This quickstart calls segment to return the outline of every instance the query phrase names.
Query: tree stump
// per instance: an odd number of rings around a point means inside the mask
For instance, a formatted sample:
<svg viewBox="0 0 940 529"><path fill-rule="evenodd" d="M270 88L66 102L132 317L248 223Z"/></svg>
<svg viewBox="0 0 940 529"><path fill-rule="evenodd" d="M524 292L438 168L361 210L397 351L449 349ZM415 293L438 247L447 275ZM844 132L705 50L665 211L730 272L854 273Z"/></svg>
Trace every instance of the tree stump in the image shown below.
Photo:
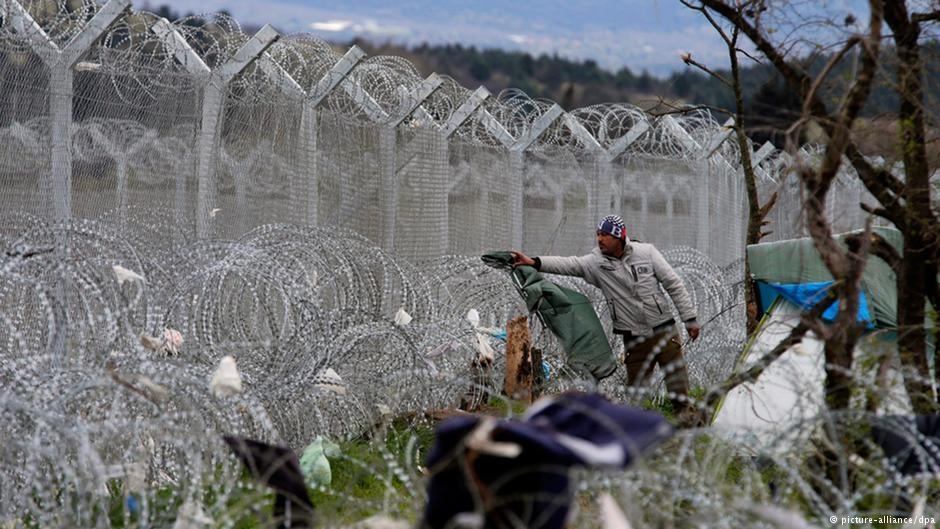
<svg viewBox="0 0 940 529"><path fill-rule="evenodd" d="M532 348L531 338L527 316L517 316L507 323L506 367L503 393L510 398L530 403L537 397L538 386L541 379L541 356L540 352Z"/></svg>

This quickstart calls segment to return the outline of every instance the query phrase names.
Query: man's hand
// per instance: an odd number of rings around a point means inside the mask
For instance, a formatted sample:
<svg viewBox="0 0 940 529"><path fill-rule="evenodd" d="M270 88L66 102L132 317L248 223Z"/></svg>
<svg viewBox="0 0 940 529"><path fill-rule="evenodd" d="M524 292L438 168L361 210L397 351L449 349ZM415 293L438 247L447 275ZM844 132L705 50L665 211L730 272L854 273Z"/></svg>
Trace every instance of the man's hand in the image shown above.
<svg viewBox="0 0 940 529"><path fill-rule="evenodd" d="M521 252L514 250L510 252L513 257L512 267L514 268L520 266L535 266L535 261Z"/></svg>
<svg viewBox="0 0 940 529"><path fill-rule="evenodd" d="M696 322L687 322L686 325L686 329L689 335L691 340L693 341L697 339L699 335L701 330L701 326Z"/></svg>

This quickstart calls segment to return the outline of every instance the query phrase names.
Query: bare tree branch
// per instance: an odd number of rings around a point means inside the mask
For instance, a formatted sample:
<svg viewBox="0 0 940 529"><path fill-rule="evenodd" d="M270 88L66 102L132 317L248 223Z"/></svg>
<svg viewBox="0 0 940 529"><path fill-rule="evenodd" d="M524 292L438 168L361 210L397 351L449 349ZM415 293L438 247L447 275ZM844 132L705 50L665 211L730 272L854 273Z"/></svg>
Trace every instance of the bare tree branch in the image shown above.
<svg viewBox="0 0 940 529"><path fill-rule="evenodd" d="M898 226L903 232L903 227L904 225L900 216L896 211L887 209L882 207L873 207L864 203L860 203L860 208L865 211L873 215L881 217L886 219Z"/></svg>
<svg viewBox="0 0 940 529"><path fill-rule="evenodd" d="M642 110L654 117L662 117L668 115L685 114L695 110L707 110L711 112L718 112L726 114L733 114L730 110L720 107L709 105L677 105L660 97L656 101L655 105L651 107ZM658 107L663 107L669 110L657 110Z"/></svg>
<svg viewBox="0 0 940 529"><path fill-rule="evenodd" d="M699 5L693 4L687 0L680 0L681 3L688 8L699 12L706 18L719 35L729 47L733 46L730 39L724 30L710 14L704 6L700 4Z"/></svg>
<svg viewBox="0 0 940 529"><path fill-rule="evenodd" d="M747 51L741 48L736 48L735 51L747 57L753 61L758 64L763 64L763 62L758 58L754 56Z"/></svg>
<svg viewBox="0 0 940 529"><path fill-rule="evenodd" d="M815 99L819 88L830 72L844 57L854 46L858 44L861 40L858 36L854 36L847 41L842 49L830 58L816 78L808 92L804 97L804 113L809 115L810 111L808 107L809 103Z"/></svg>
<svg viewBox="0 0 940 529"><path fill-rule="evenodd" d="M733 26L730 37L708 10L702 4L694 7L690 2L683 0L684 4L700 12L709 22L726 43L731 70L730 80L703 65L692 60L690 52L682 56L686 63L695 65L730 88L734 95L735 102L734 123L733 128L738 146L747 195L748 213L748 223L745 244L757 244L767 233L762 232L762 227L767 224L765 217L775 202L776 195L769 201L765 209L761 209L757 188L757 180L751 155L752 146L745 132L745 110L738 54L738 41L741 33L740 28ZM757 328L757 287L749 272L749 264L745 261L744 279L747 322L746 328L749 335ZM738 3L738 11L758 13L760 7L753 12L750 2Z"/></svg>
<svg viewBox="0 0 940 529"><path fill-rule="evenodd" d="M926 283L925 294L935 311L940 311L940 286L937 281L938 271L938 266L935 262L928 265L925 271L925 275L927 279ZM940 333L940 328L935 328L935 333Z"/></svg>
<svg viewBox="0 0 940 529"><path fill-rule="evenodd" d="M845 255L832 235L831 227L825 213L825 202L828 191L842 164L842 156L847 145L852 124L870 92L876 66L881 32L882 14L880 1L872 0L870 6L869 34L863 43L859 70L845 98L825 150L821 166L817 171L802 164L799 174L809 194L804 206L807 216L807 227L816 249L827 268L836 280L845 280L847 284L842 303L849 307L858 304L858 290L853 279L856 268L853 264L851 252ZM840 365L845 361L844 354L851 354L845 350L851 342L854 348L850 327L854 320L838 322L833 331L844 335L844 340L827 341L826 352L828 363ZM814 94L810 90L805 108L807 115ZM826 370L831 375L838 374Z"/></svg>
<svg viewBox="0 0 940 529"><path fill-rule="evenodd" d="M911 18L912 22L917 23L929 22L934 21L940 20L940 10L935 11L924 13L916 13L912 14Z"/></svg>
<svg viewBox="0 0 940 529"><path fill-rule="evenodd" d="M764 205L760 207L759 211L759 215L761 220L765 219L778 200L778 192L775 190Z"/></svg>
<svg viewBox="0 0 940 529"><path fill-rule="evenodd" d="M855 144L850 142L846 147L846 154L866 188L886 207L891 207L897 204L905 184L888 171L872 166Z"/></svg>
<svg viewBox="0 0 940 529"><path fill-rule="evenodd" d="M887 263L894 271L898 272L902 257L895 248L880 235L872 231L868 236L869 237L870 253L878 257ZM850 250L857 253L857 249L852 249L859 247L864 234L855 234L846 238L846 242Z"/></svg>
<svg viewBox="0 0 940 529"><path fill-rule="evenodd" d="M927 279L925 271L935 267L940 256L940 249L935 242L940 238L940 221L931 207L930 174L926 152L926 118L924 104L924 63L921 53L921 26L908 15L906 2L896 1L885 3L885 20L892 30L897 57L898 94L900 98L898 113L899 137L905 173L905 186L902 194L904 201L901 213L906 225L902 258L898 278L898 327L906 330L898 336L898 346L902 364L918 375L905 377L905 382L915 413L930 413L936 406L930 383L923 383L934 375L927 361L924 297L936 282L936 276Z"/></svg>
<svg viewBox="0 0 940 529"><path fill-rule="evenodd" d="M695 67L718 80L727 87L733 89L732 83L720 74L712 70L705 65L693 59L690 53L684 53L681 57L684 63Z"/></svg>
<svg viewBox="0 0 940 529"><path fill-rule="evenodd" d="M807 92L813 81L806 72L787 61L784 54L771 42L763 34L756 25L752 24L736 9L722 0L701 0L702 4L718 13L741 30L755 45L758 50L769 60L792 88L804 96ZM850 142L846 146L845 153L855 168L863 182L872 194L884 205L893 204L896 200L896 195L905 186L902 182L888 172L878 172L862 154L854 143ZM816 95L810 103L809 108L815 117L825 120L829 120L829 112L820 98ZM828 121L823 121L819 124L825 129L832 126ZM832 131L826 130L828 135Z"/></svg>

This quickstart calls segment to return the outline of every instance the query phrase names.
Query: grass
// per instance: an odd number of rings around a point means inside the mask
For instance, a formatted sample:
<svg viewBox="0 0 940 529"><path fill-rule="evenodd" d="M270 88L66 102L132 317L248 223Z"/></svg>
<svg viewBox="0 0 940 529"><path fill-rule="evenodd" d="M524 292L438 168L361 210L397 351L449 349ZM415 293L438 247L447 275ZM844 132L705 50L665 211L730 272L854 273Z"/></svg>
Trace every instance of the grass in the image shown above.
<svg viewBox="0 0 940 529"><path fill-rule="evenodd" d="M659 395L646 395L640 405L644 409L657 412L664 416L669 422L675 423L676 418L676 414L671 400ZM695 387L690 390L689 397L694 401L704 401L707 394L706 388L702 387Z"/></svg>
<svg viewBox="0 0 940 529"><path fill-rule="evenodd" d="M497 395L492 395L480 413L502 417L516 417L522 415L529 406L524 402Z"/></svg>
<svg viewBox="0 0 940 529"><path fill-rule="evenodd" d="M339 442L341 457L331 457L332 481L329 487L315 487L309 491L320 525L350 525L379 513L413 523L420 517L425 498L424 463L433 445L435 422L426 419L410 420L399 419L365 437ZM784 468L765 458L756 459L741 451L741 447L705 432L698 432L692 437L678 436L662 445L641 465L651 469L670 468L674 478L682 479L687 493L674 495L658 480L649 480L650 488L643 488L640 494L655 497L664 493L669 502L658 507L668 510L679 521L692 521L695 516L715 515L709 502L746 502L779 504L810 517L819 516L818 508L807 503L806 492L794 487L793 479ZM274 526L270 515L274 495L251 483L246 472L237 487L223 487L230 492L223 507L206 492L205 503L212 509L217 525L245 529ZM885 476L868 476L874 482L860 487L871 492L854 500L859 512L891 512L897 499L878 486ZM172 524L182 500L171 490L160 489L149 493L149 519ZM113 527L133 527L138 524L135 515L128 514L120 482L113 482L110 487L112 496L107 513ZM518 416L525 411L526 404L494 396L484 407L485 413L502 417ZM675 415L670 400L649 398L642 403L644 408L659 412L672 421ZM596 510L596 497L589 491L578 495L578 502L584 511ZM690 396L699 399L704 396L704 388L694 388ZM683 457L683 463L676 467L674 458ZM695 501L695 494L708 501ZM939 494L933 489L931 498Z"/></svg>
<svg viewBox="0 0 940 529"><path fill-rule="evenodd" d="M430 450L434 439L433 425L429 423L409 424L403 421L396 421L387 429L383 440L357 439L340 443L341 456L330 460L333 480L329 488L316 488L311 491L311 497L317 508L318 515L336 522L355 522L381 512L386 512L398 518L414 521L419 506L423 501L423 485L420 481L422 471L421 466Z"/></svg>
<svg viewBox="0 0 940 529"><path fill-rule="evenodd" d="M319 520L327 520L331 525L355 523L382 511L400 519L415 521L423 501L423 486L420 467L430 450L434 439L433 425L429 423L409 424L404 421L396 421L387 428L382 439L359 438L339 443L341 455L330 459L332 482L329 487L316 487L308 490ZM271 515L274 493L253 482L248 472L244 471L237 486L225 500L225 508L219 509L217 492L209 488L204 493L203 500L207 513L211 509L217 517L221 511L227 526L236 529L250 529L275 526ZM109 495L104 506L110 525L115 528L130 528L139 526L139 510L130 509L121 480L112 480L108 485ZM177 490L168 486L148 491L146 499L150 522L159 521L159 525L172 526L182 502ZM217 524L224 520L216 519Z"/></svg>

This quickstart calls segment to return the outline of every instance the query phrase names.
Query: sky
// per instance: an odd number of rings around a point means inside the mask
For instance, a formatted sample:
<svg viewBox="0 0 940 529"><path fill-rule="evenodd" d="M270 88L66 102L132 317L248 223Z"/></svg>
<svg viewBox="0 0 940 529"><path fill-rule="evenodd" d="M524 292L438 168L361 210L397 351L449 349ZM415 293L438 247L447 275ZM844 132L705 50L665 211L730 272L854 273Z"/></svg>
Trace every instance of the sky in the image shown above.
<svg viewBox="0 0 940 529"><path fill-rule="evenodd" d="M179 13L210 13L226 8L242 25L258 26L268 22L283 33L308 32L330 41L347 41L357 36L379 43L389 41L412 45L428 42L432 44L457 43L479 47L526 51L535 55L555 53L573 59L591 59L612 72L626 65L636 74L644 70L661 77L685 67L680 58L681 53L693 50L696 59L709 65L722 67L727 64L727 49L707 21L698 13L687 9L677 0L551 0L529 1L495 0L403 0L396 2L372 0L348 0L344 2L312 0L148 0L150 9L166 3ZM831 2L852 4L855 0L827 0ZM134 0L138 8L145 5L142 0Z"/></svg>

